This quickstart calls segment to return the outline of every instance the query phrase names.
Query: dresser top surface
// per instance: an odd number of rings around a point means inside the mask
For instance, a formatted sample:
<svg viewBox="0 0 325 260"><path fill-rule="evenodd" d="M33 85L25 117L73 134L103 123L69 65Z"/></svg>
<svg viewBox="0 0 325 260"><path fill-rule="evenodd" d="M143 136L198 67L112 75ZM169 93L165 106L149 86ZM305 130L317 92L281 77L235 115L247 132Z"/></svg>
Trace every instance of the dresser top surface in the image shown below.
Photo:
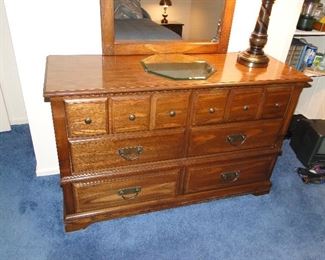
<svg viewBox="0 0 325 260"><path fill-rule="evenodd" d="M191 55L208 62L215 67L216 72L206 80L173 80L145 72L143 67L140 61L149 56L112 56L90 55L56 56L48 56L47 63L44 91L44 97L48 98L57 96L118 93L138 91L144 91L186 89L216 87L222 87L232 85L253 85L306 82L310 81L310 78L290 67L270 57L268 68L249 68L236 63L237 53L230 53L226 54L215 54Z"/></svg>

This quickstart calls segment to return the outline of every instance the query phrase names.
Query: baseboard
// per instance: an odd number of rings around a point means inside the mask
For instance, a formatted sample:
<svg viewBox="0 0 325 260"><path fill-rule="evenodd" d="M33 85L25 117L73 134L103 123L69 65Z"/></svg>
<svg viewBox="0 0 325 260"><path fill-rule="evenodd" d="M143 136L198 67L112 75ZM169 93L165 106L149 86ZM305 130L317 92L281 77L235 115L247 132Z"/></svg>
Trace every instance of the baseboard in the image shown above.
<svg viewBox="0 0 325 260"><path fill-rule="evenodd" d="M55 167L56 168L40 169L36 167L36 175L40 177L41 176L46 176L55 175L59 174L60 170L59 172L59 168Z"/></svg>
<svg viewBox="0 0 325 260"><path fill-rule="evenodd" d="M29 123L27 118L23 117L24 118L19 118L11 119L10 117L10 124L13 125L18 125L27 124Z"/></svg>

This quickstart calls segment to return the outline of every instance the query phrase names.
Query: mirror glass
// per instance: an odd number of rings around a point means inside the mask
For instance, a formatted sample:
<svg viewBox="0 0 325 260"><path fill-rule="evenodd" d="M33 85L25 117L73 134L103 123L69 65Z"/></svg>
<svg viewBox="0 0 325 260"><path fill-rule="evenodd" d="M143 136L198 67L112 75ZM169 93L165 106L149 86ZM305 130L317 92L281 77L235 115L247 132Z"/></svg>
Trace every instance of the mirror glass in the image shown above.
<svg viewBox="0 0 325 260"><path fill-rule="evenodd" d="M173 79L178 80L202 80L206 79L210 76L215 72L215 68L207 62L199 58L191 56L180 54L158 54L147 57L141 61L141 62L145 70L150 73Z"/></svg>
<svg viewBox="0 0 325 260"><path fill-rule="evenodd" d="M202 42L218 42L219 38L219 33L220 21L223 16L225 5L225 0L130 0L114 0L114 20L115 42L160 41L179 41ZM167 20L162 23L163 18Z"/></svg>

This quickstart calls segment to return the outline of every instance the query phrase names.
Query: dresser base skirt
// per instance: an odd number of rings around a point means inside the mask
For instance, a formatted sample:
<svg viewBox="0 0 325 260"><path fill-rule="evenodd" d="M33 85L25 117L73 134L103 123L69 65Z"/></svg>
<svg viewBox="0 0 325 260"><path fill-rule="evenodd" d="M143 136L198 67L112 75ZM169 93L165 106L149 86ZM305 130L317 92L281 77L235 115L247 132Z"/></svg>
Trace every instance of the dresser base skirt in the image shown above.
<svg viewBox="0 0 325 260"><path fill-rule="evenodd" d="M91 224L102 221L123 217L146 213L193 204L200 203L212 200L224 198L241 195L247 195L251 194L257 196L264 195L269 193L272 185L270 181L262 181L264 182L259 182L236 186L220 189L188 194L177 195L175 198L156 201L150 201L142 203L109 208L73 214L65 215L64 221L65 227L65 231L69 232L87 228Z"/></svg>

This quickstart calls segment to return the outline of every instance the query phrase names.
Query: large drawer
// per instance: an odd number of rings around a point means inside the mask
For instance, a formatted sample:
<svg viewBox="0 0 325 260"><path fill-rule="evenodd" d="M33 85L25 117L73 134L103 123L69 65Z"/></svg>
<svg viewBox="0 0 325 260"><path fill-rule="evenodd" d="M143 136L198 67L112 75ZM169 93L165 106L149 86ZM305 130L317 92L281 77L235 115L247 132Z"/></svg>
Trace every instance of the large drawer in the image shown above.
<svg viewBox="0 0 325 260"><path fill-rule="evenodd" d="M136 164L147 162L156 161L179 158L183 156L184 150L184 130L176 130L171 133L167 133L132 135L126 137L123 135L111 136L95 139L79 141L70 141L71 151L71 156L73 173L77 173L89 171L94 171L106 169L112 167Z"/></svg>
<svg viewBox="0 0 325 260"><path fill-rule="evenodd" d="M277 140L279 131L282 125L282 120L275 120L271 121L257 121L238 124L238 123L220 125L212 127L200 127L191 129L189 152L189 156L211 154L222 152L241 150L260 147L272 147Z"/></svg>
<svg viewBox="0 0 325 260"><path fill-rule="evenodd" d="M137 174L130 177L115 177L91 181L74 183L72 184L74 197L75 211L80 212L119 206L132 204L155 200L165 199L174 197L177 193L180 169L170 169L157 172L152 171L147 173Z"/></svg>
<svg viewBox="0 0 325 260"><path fill-rule="evenodd" d="M249 183L267 180L274 161L274 156L266 156L268 157L240 160L232 160L223 162L202 164L188 167L187 170L185 184L185 193L190 193L234 186Z"/></svg>

